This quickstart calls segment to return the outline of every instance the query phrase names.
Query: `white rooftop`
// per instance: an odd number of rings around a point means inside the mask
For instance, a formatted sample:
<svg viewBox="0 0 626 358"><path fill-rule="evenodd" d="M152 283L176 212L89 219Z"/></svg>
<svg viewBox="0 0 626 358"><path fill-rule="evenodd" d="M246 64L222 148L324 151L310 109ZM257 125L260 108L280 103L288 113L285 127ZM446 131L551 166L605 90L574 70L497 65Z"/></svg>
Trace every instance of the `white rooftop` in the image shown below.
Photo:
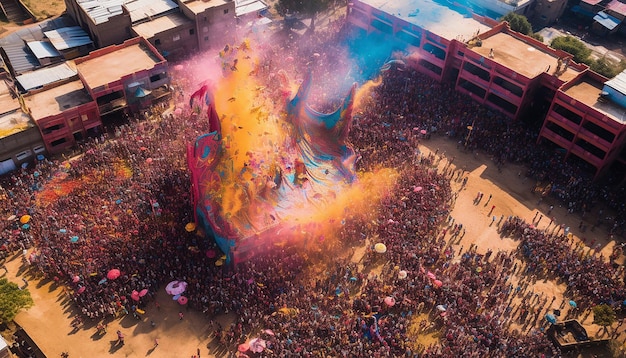
<svg viewBox="0 0 626 358"><path fill-rule="evenodd" d="M178 8L178 4L171 0L126 0L124 4L130 14L132 24L133 23L156 16L174 9Z"/></svg>
<svg viewBox="0 0 626 358"><path fill-rule="evenodd" d="M77 0L77 2L92 19L97 25L108 21L110 17L122 14L123 12L122 6L124 5L130 14L131 22L135 22L179 7L174 1L170 0Z"/></svg>
<svg viewBox="0 0 626 358"><path fill-rule="evenodd" d="M236 0L236 6L235 8L236 16L241 16L249 14L254 12L258 12L269 8L262 0Z"/></svg>
<svg viewBox="0 0 626 358"><path fill-rule="evenodd" d="M140 36L146 39L150 39L157 34L173 29L185 24L193 22L181 13L175 12L177 13L171 13L157 18L153 20L140 23L132 27L135 32Z"/></svg>
<svg viewBox="0 0 626 358"><path fill-rule="evenodd" d="M490 27L481 23L474 19L468 11L464 14L456 11L440 2L429 0L361 0L361 2L388 14L420 27L449 40L458 39L463 41L471 39L478 32L482 33L490 29Z"/></svg>

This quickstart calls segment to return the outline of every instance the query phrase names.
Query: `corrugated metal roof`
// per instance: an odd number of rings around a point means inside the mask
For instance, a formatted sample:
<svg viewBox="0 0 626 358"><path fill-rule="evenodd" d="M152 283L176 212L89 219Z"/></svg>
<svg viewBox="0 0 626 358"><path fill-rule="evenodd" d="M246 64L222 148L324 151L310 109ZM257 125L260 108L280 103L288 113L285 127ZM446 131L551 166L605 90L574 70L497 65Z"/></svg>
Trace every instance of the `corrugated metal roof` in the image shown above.
<svg viewBox="0 0 626 358"><path fill-rule="evenodd" d="M64 27L49 31L45 31L44 35L51 40L50 41L55 48L60 51L85 45L91 44L92 42L88 35L81 27L77 26L73 26L71 27Z"/></svg>
<svg viewBox="0 0 626 358"><path fill-rule="evenodd" d="M39 41L32 41L27 43L27 45L36 57L39 59L54 57L59 57L60 53L53 47L51 43L47 42Z"/></svg>
<svg viewBox="0 0 626 358"><path fill-rule="evenodd" d="M235 10L237 16L241 16L255 12L261 11L268 8L268 7L263 1L259 0L237 0Z"/></svg>
<svg viewBox="0 0 626 358"><path fill-rule="evenodd" d="M193 22L181 13L177 12L175 13L167 14L151 21L148 21L137 24L132 27L135 32L139 35L147 39L150 39L157 34L180 26L186 24Z"/></svg>
<svg viewBox="0 0 626 358"><path fill-rule="evenodd" d="M610 2L606 8L606 10L609 10L614 12L620 15L626 16L626 4L621 2L617 0L614 0Z"/></svg>
<svg viewBox="0 0 626 358"><path fill-rule="evenodd" d="M136 22L153 17L157 17L159 15L178 8L178 4L171 0L126 0L124 3L124 7L129 11L132 23L136 23Z"/></svg>
<svg viewBox="0 0 626 358"><path fill-rule="evenodd" d="M606 82L605 81L605 86L608 86L625 95L626 95L626 71L623 71L612 79Z"/></svg>
<svg viewBox="0 0 626 358"><path fill-rule="evenodd" d="M16 79L23 90L26 91L42 87L47 84L70 78L76 75L78 73L69 67L65 62L57 66L47 67L42 69L17 76Z"/></svg>
<svg viewBox="0 0 626 358"><path fill-rule="evenodd" d="M9 59L11 65L16 73L19 74L30 71L40 66L40 63L34 55L22 41L21 43L7 44L2 46L6 53Z"/></svg>
<svg viewBox="0 0 626 358"><path fill-rule="evenodd" d="M82 7L86 14L91 17L95 24L100 24L108 21L110 17L121 14L122 12L122 6L125 0L77 0L78 5Z"/></svg>
<svg viewBox="0 0 626 358"><path fill-rule="evenodd" d="M611 16L602 11L599 11L593 18L593 20L599 23L603 26L609 30L612 30L620 24L620 21L614 17Z"/></svg>

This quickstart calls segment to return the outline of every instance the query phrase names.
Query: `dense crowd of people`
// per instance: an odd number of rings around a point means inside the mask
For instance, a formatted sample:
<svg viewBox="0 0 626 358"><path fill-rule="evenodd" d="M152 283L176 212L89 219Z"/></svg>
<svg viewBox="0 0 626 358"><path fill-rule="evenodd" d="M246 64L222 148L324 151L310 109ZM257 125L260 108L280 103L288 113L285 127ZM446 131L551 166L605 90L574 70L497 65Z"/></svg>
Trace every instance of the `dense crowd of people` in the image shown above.
<svg viewBox="0 0 626 358"><path fill-rule="evenodd" d="M559 356L542 330L543 316L551 307L550 297L528 290L530 280L513 283L513 275L556 275L568 285L568 294L584 309L598 303L612 304L626 300L621 271L594 255L583 255L565 236L542 233L516 217L504 221L500 231L520 239L519 251L478 254L475 246L456 252L449 243L460 234L462 225L449 216L456 196L450 183L450 172L436 169L443 154L423 154L417 150L419 142L432 133L444 133L469 149L490 152L497 163L529 163L529 175L551 183L554 192L575 211L594 209L583 204L608 199L608 191L589 184L569 162L560 161L555 153L544 154L535 148L536 133L476 104L448 87L407 68L402 71L389 70L356 112L350 139L358 154L357 169L370 172L382 165L398 169L399 178L376 212L347 220L337 235L345 247L364 244L364 238L376 237L388 250L380 255L371 246L365 255L363 270L343 255L330 259L321 275L311 276L306 257L298 248L285 248L251 260L233 268L214 265L221 255L208 255L218 250L210 239L183 229L193 219L189 176L185 167L185 147L197 137L197 128L207 128L205 116L187 107L182 111L164 112L165 105L156 106L109 133L81 145L81 156L69 160L43 159L2 180L0 210L4 218L0 227L7 251L35 249L24 258L32 267L69 289L73 302L85 317L98 321L147 309L156 291L172 280L186 281L188 305L210 317L234 311L238 318L231 327L217 327L215 335L225 348L234 352L247 336L258 331L268 346L256 356L410 357ZM440 342L423 347L414 339L416 326L420 333L432 329L440 331ZM622 214L625 204L614 196L606 203ZM623 217L610 220L617 235L623 232ZM512 303L516 297L532 302L532 309ZM384 265L380 275L367 274L372 265ZM107 278L110 269L119 269L121 277ZM147 295L137 298L133 292L146 289ZM441 234L442 227L452 233L450 240ZM23 214L32 217L27 224L19 222ZM513 323L528 329L523 331L510 329ZM474 125L469 137L467 125Z"/></svg>

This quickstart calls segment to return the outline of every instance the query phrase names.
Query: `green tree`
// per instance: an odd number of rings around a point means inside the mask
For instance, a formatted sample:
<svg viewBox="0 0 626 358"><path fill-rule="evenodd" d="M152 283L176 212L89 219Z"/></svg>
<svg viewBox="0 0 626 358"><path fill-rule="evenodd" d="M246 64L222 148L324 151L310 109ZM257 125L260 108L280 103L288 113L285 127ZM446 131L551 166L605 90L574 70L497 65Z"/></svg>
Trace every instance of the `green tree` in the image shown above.
<svg viewBox="0 0 626 358"><path fill-rule="evenodd" d="M626 61L622 60L621 62L617 64L611 61L605 57L602 57L597 60L592 62L590 66L591 70L592 70L608 78L612 78L616 76L623 71L626 67Z"/></svg>
<svg viewBox="0 0 626 358"><path fill-rule="evenodd" d="M545 41L544 40L543 36L541 34L537 33L534 33L530 34L530 36L531 37L541 42Z"/></svg>
<svg viewBox="0 0 626 358"><path fill-rule="evenodd" d="M550 46L556 49L560 49L569 53L573 55L576 62L581 63L585 63L589 62L589 58L591 51L583 42L571 36L561 36L553 39Z"/></svg>
<svg viewBox="0 0 626 358"><path fill-rule="evenodd" d="M594 318L593 323L597 325L602 326L604 330L604 332L608 333L608 327L612 325L616 320L616 315L612 307L606 304L602 304L593 307L592 309L594 314Z"/></svg>
<svg viewBox="0 0 626 358"><path fill-rule="evenodd" d="M532 35L532 27L530 23L526 17L512 12L505 15L501 20L508 22L510 28L514 31L521 33L525 35Z"/></svg>
<svg viewBox="0 0 626 358"><path fill-rule="evenodd" d="M16 283L10 282L5 278L0 279L0 323L6 323L12 321L20 310L30 308L34 303L28 290L21 290Z"/></svg>
<svg viewBox="0 0 626 358"><path fill-rule="evenodd" d="M275 7L278 13L283 16L287 14L292 13L290 14L298 13L311 18L311 29L314 29L315 19L317 14L322 11L327 10L331 0L279 0Z"/></svg>

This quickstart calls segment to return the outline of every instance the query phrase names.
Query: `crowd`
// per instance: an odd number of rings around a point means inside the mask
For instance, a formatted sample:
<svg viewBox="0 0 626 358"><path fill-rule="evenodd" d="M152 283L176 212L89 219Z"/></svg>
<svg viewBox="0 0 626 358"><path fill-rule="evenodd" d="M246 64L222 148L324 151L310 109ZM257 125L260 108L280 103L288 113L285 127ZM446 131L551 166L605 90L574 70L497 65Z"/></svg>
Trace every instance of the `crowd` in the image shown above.
<svg viewBox="0 0 626 358"><path fill-rule="evenodd" d="M534 132L478 105L448 87L408 69L404 71L387 71L369 98L356 111L350 139L358 153L358 170L370 171L382 165L398 169L400 177L376 212L347 220L338 235L345 247L362 244L365 237L375 237L388 248L384 255L368 248L361 270L341 254L331 259L320 276L309 275L305 255L296 248L283 248L232 268L214 265L217 259L206 253L218 250L210 239L185 230L185 224L193 221L189 190L191 183L185 166L185 147L197 137L197 128L206 128L206 118L191 109L168 113L159 105L110 133L81 145L81 156L65 161L45 158L2 181L0 212L4 218L0 227L7 251L35 248L25 259L38 271L69 289L73 302L84 316L97 321L147 309L156 291L172 280L187 281L188 306L211 317L233 311L238 319L231 327L216 327L215 337L231 352L253 332L267 341L267 349L256 356L411 357L556 356L560 354L543 333L543 316L551 307L550 297L528 289L530 280L513 283L513 275L545 275L552 272L568 284L568 293L583 309L600 302L613 303L626 299L620 280L624 274L594 255L584 255L561 235L548 235L513 217L502 223L501 232L520 238L519 252L490 252L482 256L472 247L456 252L441 232L442 227L458 236L463 226L448 215L456 197L449 179L460 172L439 171L437 165L444 154L424 154L415 149L426 133L444 133L470 149L491 152L498 163L525 162L530 164L530 174L553 183L554 191L579 211L588 199L601 200L605 192L577 179L575 170L552 155L537 155ZM414 328L439 330L439 344L421 345L414 338ZM380 275L368 275L367 267L384 264ZM120 278L106 278L110 269L120 269ZM532 309L514 304L516 297L530 303ZM423 326L417 318L426 315L433 326ZM32 216L27 228L18 220L24 215ZM133 292L145 289L149 293L135 300ZM474 129L468 138L466 127L473 124ZM510 330L514 323L528 329ZM558 173L547 166L559 164ZM624 223L615 221L617 231Z"/></svg>

